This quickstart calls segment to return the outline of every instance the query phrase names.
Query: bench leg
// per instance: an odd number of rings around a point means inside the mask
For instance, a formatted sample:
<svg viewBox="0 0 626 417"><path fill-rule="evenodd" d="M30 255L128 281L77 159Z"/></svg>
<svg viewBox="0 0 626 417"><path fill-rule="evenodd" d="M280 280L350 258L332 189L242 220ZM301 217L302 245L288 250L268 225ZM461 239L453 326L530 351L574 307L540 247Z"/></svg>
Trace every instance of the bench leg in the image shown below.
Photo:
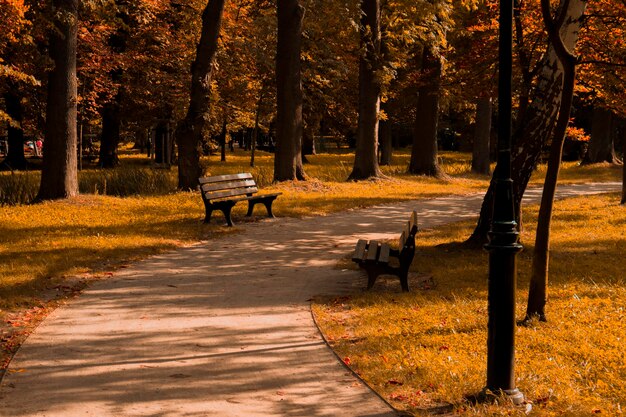
<svg viewBox="0 0 626 417"><path fill-rule="evenodd" d="M408 279L408 271L402 271L399 275L401 286L403 291L405 292L409 292Z"/></svg>
<svg viewBox="0 0 626 417"><path fill-rule="evenodd" d="M214 209L208 209L208 207L205 211L205 216L204 223L210 223L211 217L213 210Z"/></svg>
<svg viewBox="0 0 626 417"><path fill-rule="evenodd" d="M256 203L255 201L248 200L248 210L246 216L247 217L248 217L252 216L254 207Z"/></svg>
<svg viewBox="0 0 626 417"><path fill-rule="evenodd" d="M368 279L367 290L369 290L374 286L377 276L379 275L378 272L371 268L367 270Z"/></svg>
<svg viewBox="0 0 626 417"><path fill-rule="evenodd" d="M268 216L270 218L274 218L275 216L273 215L272 208L272 204L274 199L270 199L272 200L265 201L263 202L267 210Z"/></svg>
<svg viewBox="0 0 626 417"><path fill-rule="evenodd" d="M220 209L224 215L225 219L229 228L233 226L233 224L231 216L231 211L234 204L232 205L228 205Z"/></svg>

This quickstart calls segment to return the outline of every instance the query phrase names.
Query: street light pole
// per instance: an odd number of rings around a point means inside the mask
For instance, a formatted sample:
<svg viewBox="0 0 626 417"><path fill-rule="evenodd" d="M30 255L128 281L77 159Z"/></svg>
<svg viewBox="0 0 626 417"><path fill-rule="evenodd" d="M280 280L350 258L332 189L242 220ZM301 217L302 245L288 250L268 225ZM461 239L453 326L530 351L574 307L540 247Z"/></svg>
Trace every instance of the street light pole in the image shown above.
<svg viewBox="0 0 626 417"><path fill-rule="evenodd" d="M511 177L512 109L512 53L513 31L513 0L500 0L499 75L499 116L498 139L498 157L495 175L495 192L494 213L489 236L489 242L485 247L489 254L488 313L488 344L487 383L484 393L488 395L505 395L515 404L524 402L524 395L516 388L514 371L515 351L515 335L516 327L515 314L517 270L516 257L523 247L519 242L513 197L513 182Z"/></svg>

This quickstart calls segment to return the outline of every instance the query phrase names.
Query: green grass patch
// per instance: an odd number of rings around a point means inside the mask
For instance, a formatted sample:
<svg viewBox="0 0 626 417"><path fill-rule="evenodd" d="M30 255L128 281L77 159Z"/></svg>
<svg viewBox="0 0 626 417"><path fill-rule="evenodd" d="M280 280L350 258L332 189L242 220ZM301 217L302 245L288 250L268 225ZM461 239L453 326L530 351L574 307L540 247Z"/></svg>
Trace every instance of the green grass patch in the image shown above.
<svg viewBox="0 0 626 417"><path fill-rule="evenodd" d="M390 291L379 285L371 292L317 301L312 307L320 327L333 348L372 387L397 408L419 415L426 409L441 404L454 404L458 414L484 416L509 415L525 415L526 409L485 405L471 406L463 401L464 395L475 393L484 387L486 375L487 279L487 254L482 251L464 249L449 244L465 240L474 225L466 222L418 233L416 256L412 267L429 285L414 284L414 290L409 294L398 293L399 285L395 279ZM617 194L564 200L556 203L552 242L548 323L538 323L517 329L517 385L533 404L532 416L586 416L594 414L617 415L626 403L626 371L624 355L626 288L623 257L626 252L626 207L620 206ZM519 256L518 318L524 318L537 207L525 209L525 229L521 237L527 249Z"/></svg>

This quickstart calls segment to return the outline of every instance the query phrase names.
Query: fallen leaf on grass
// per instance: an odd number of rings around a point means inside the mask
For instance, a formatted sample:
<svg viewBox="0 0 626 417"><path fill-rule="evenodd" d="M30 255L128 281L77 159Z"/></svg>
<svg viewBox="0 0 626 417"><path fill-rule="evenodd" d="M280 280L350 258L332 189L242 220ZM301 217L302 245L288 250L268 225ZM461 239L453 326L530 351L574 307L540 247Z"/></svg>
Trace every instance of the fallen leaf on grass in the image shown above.
<svg viewBox="0 0 626 417"><path fill-rule="evenodd" d="M391 379L387 381L387 384L392 385L396 385L400 386L403 385L403 382L393 379Z"/></svg>
<svg viewBox="0 0 626 417"><path fill-rule="evenodd" d="M392 400L399 401L407 401L408 399L409 398L405 395L396 393L393 393L388 397Z"/></svg>

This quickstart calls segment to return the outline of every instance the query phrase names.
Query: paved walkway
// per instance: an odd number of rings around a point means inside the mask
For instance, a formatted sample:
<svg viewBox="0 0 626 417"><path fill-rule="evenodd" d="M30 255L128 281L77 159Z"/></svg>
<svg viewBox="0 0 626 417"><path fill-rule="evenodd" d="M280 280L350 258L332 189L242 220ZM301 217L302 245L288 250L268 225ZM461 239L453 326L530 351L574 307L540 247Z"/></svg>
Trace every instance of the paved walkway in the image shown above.
<svg viewBox="0 0 626 417"><path fill-rule="evenodd" d="M67 306L54 311L28 339L16 355L0 387L0 415L9 417L138 416L164 417L199 416L396 416L389 406L348 372L323 342L313 322L309 307L310 297L321 294L341 294L363 287L366 281L356 272L333 269L338 259L348 254L358 237L395 237L413 209L418 211L421 227L429 227L476 216L483 195L475 195L400 203L306 219L281 219L244 225L240 234L179 249L162 256L154 257L115 273L112 278L95 284ZM587 192L603 192L621 189L619 183L560 187L561 196ZM528 192L529 198L537 199L537 190Z"/></svg>

